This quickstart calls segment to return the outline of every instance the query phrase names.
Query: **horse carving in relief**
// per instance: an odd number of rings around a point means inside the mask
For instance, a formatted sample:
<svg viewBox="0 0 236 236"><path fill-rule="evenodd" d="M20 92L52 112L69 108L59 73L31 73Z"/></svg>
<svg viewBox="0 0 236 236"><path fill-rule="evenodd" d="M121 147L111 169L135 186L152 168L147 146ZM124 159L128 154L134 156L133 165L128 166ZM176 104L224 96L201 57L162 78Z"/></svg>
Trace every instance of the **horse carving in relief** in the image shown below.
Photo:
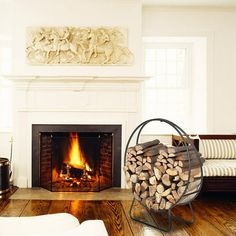
<svg viewBox="0 0 236 236"><path fill-rule="evenodd" d="M97 65L102 64L126 64L131 62L133 57L132 53L124 46L124 36L117 28L107 28L103 27L97 28L83 27L85 28L65 27L57 28L53 27L49 28L45 27L46 28L41 28L36 31L32 35L30 42L26 49L28 60L34 63L49 64L76 63L74 64L93 64Z"/></svg>
<svg viewBox="0 0 236 236"><path fill-rule="evenodd" d="M27 55L29 58L32 53L36 55L40 55L42 56L40 57L45 59L41 62L48 64L54 58L60 55L61 52L70 52L76 55L77 53L77 49L75 45L69 41L69 38L70 34L68 28L64 28L61 32L56 31L53 29L47 31L45 30L40 31L33 41L32 45L30 45L27 49Z"/></svg>

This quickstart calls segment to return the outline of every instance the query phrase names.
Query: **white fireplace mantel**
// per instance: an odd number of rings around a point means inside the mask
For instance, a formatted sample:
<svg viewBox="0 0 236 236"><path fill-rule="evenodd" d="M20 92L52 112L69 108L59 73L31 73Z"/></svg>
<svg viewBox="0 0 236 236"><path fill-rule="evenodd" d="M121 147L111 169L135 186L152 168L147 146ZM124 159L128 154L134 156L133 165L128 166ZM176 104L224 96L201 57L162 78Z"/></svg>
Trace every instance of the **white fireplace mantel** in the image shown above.
<svg viewBox="0 0 236 236"><path fill-rule="evenodd" d="M22 187L31 187L32 183L31 173L32 169L32 152L31 148L32 144L32 124L117 124L122 125L122 156L129 136L135 127L141 122L142 116L142 82L149 78L145 76L65 76L11 76L7 78L12 81L14 90L13 93L14 100L13 113L13 133L15 142L14 147L14 181L17 186ZM123 171L122 171L121 187L125 187Z"/></svg>
<svg viewBox="0 0 236 236"><path fill-rule="evenodd" d="M50 76L36 75L4 75L4 77L9 79L10 81L17 82L37 81L52 81L50 82L57 81L63 81L67 82L76 81L134 81L132 82L139 81L143 81L150 78L150 76L142 75L121 75L117 76L109 75L111 76L89 75L84 76L76 75L65 76L59 75Z"/></svg>

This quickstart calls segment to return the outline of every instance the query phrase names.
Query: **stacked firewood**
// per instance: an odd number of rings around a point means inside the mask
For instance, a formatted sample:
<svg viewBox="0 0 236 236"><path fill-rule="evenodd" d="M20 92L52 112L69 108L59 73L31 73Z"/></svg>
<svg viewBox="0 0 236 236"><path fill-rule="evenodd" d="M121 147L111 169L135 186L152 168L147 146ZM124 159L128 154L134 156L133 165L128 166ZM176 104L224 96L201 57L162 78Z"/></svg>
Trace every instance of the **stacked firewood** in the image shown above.
<svg viewBox="0 0 236 236"><path fill-rule="evenodd" d="M165 145L156 140L140 144L133 147L129 147L127 151L126 162L124 168L126 181L129 187L131 187L135 198L150 209L152 209L156 211L168 209L180 199L184 193L190 193L196 191L199 186L199 181L201 177L201 164L200 153L196 151L192 145L178 147Z"/></svg>

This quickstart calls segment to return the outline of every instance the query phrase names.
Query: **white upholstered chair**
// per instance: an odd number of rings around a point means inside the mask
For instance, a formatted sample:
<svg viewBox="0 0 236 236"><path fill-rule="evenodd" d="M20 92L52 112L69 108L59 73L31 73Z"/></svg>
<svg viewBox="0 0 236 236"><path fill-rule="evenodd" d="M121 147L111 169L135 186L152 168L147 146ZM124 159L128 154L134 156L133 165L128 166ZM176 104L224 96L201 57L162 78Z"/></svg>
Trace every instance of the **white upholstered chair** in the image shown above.
<svg viewBox="0 0 236 236"><path fill-rule="evenodd" d="M55 214L50 214L38 216L22 217L0 217L0 236L41 236L39 235L47 236L78 236L83 235L90 236L108 236L104 223L100 220L89 220L84 222L80 224L77 218L67 213L59 213Z"/></svg>

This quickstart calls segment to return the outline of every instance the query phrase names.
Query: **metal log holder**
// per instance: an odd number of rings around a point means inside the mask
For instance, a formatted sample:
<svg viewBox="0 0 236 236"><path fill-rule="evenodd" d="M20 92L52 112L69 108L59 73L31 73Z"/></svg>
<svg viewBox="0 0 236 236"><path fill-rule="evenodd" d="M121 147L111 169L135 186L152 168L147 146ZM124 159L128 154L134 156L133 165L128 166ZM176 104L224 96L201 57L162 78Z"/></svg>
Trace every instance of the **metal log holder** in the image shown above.
<svg viewBox="0 0 236 236"><path fill-rule="evenodd" d="M139 139L142 131L145 126L150 123L156 121L163 122L169 125L174 128L183 140L183 145L186 147L188 160L188 170L189 172L188 179L185 186L186 186L182 194L176 202L176 203L171 206L168 210L159 210L155 212L153 209L148 209L146 205L143 204L137 200L133 196L133 199L129 210L129 214L132 219L138 222L155 228L159 230L167 232L172 229L172 225L173 219L180 221L184 223L190 224L194 223L195 219L195 215L192 206L191 202L197 197L200 192L202 185L203 180L202 163L200 157L196 154L196 158L198 158L199 163L200 173L199 177L193 179L197 181L196 187L194 191L191 191L189 187L190 182L191 170L191 160L189 152L190 145L191 145L191 149L198 153L192 141L187 133L176 124L168 120L160 118L154 118L145 121L138 125L134 130L128 139L127 144L125 149L124 160L124 166L126 162L126 155L131 141L133 137L137 131L136 144L139 144ZM159 215L166 216L167 220L167 227L161 227L158 223L158 219L155 219L155 226L149 222L143 220L139 217L133 214L134 205L135 201L142 205L150 216L153 216L152 212L161 214ZM174 216L172 212L172 208L179 205L188 205L191 215L191 219L189 220L179 216Z"/></svg>

